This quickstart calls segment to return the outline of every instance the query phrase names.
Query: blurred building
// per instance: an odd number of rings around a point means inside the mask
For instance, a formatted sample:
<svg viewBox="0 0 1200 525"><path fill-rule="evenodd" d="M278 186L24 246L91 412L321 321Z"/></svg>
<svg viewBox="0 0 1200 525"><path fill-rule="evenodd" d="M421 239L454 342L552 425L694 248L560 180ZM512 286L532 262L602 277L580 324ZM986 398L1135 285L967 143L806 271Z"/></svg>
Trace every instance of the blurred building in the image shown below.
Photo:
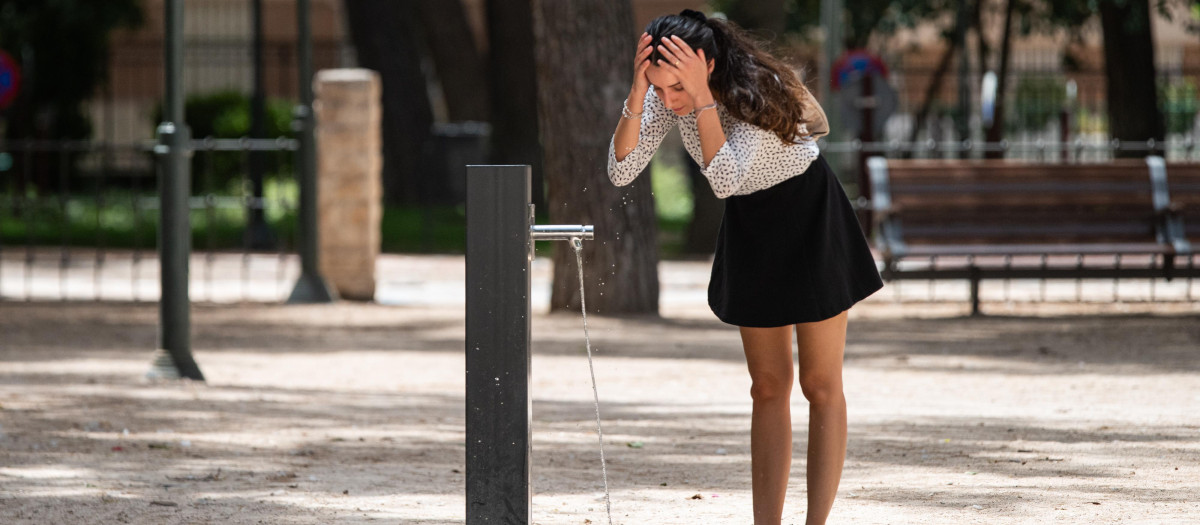
<svg viewBox="0 0 1200 525"><path fill-rule="evenodd" d="M96 139L123 142L152 138L155 125L154 112L163 95L163 0L144 0L145 24L135 31L120 31L114 35L109 70L109 80L91 106L92 119L96 126ZM234 89L249 95L253 88L252 3L248 0L189 0L185 2L185 63L183 79L185 92L191 95ZM264 90L267 97L298 98L295 0L263 0L263 67ZM311 0L314 65L317 69L341 66L346 63L349 51L342 20L342 0Z"/></svg>
<svg viewBox="0 0 1200 525"><path fill-rule="evenodd" d="M1082 32L1080 41L1069 45L1065 34L1015 36L1010 66L1010 106L1063 105L1061 92L1046 93L1073 82L1077 96L1077 129L1099 131L1105 110L1103 54L1099 24L1095 21ZM97 139L124 142L151 139L155 124L153 116L162 94L162 0L145 0L146 23L137 31L124 31L115 35L108 82L90 106ZM185 4L185 88L189 96L231 89L250 94L253 82L251 2L247 0L188 0ZM899 108L888 127L888 138L906 137L912 126L911 115L922 104L945 46L934 23L911 29L870 45L888 64L893 73L890 80L899 92ZM297 94L295 0L262 0L264 15L263 31L264 88L268 97L295 98ZM1171 22L1155 16L1156 63L1161 81L1200 84L1200 41L1186 29L1192 14L1181 10ZM355 56L346 34L341 0L311 0L315 67L320 68L353 66ZM635 30L640 30L654 17L688 8L705 10L708 4L702 0L632 0ZM934 115L951 113L958 95L957 60L935 94ZM462 0L475 35L475 46L484 54L487 46L484 8L486 0ZM815 73L818 50L813 44L798 44L787 53L804 70ZM990 9L984 21L992 47L998 46L1003 13ZM973 80L996 64L979 64L975 37L968 44ZM971 80L971 92L977 106L979 82ZM435 92L434 108L440 121L442 112Z"/></svg>

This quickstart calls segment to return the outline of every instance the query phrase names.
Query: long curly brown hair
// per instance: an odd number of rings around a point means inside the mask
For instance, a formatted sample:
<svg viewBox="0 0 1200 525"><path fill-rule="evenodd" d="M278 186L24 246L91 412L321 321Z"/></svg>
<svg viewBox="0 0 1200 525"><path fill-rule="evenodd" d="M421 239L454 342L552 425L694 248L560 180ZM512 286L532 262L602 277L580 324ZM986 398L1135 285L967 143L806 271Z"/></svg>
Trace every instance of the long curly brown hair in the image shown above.
<svg viewBox="0 0 1200 525"><path fill-rule="evenodd" d="M686 9L677 15L665 15L652 20L644 31L652 37L651 63L655 64L662 57L656 49L662 39L674 35L681 37L693 49L703 49L706 57L716 62L709 79L709 85L714 97L734 117L775 133L784 142L795 142L802 138L799 126L808 122L802 116L807 108L809 93L793 70L785 63L762 49L749 34L732 22L716 18L709 18L697 11Z"/></svg>

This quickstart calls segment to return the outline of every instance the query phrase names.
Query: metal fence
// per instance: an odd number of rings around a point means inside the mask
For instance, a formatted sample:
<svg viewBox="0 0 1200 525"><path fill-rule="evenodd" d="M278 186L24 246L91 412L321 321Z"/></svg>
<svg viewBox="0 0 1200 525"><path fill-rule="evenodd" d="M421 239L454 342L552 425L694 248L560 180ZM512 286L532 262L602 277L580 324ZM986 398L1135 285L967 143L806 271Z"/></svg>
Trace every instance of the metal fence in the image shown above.
<svg viewBox="0 0 1200 525"><path fill-rule="evenodd" d="M0 175L0 299L156 301L159 289L157 252L158 198L155 171L119 169L121 156L155 165L154 143L47 142L15 141L0 144L12 167ZM300 145L292 138L273 139L205 139L192 141L193 188L190 200L193 253L191 278L194 300L216 302L285 300L298 274L296 215L298 191L292 161ZM278 169L266 174L263 197L255 197L246 166L253 154L266 155ZM52 172L55 177L38 179L35 172Z"/></svg>
<svg viewBox="0 0 1200 525"><path fill-rule="evenodd" d="M158 213L157 164L151 136L161 80L160 47L131 45L110 62L110 82L90 107L97 134L94 141L0 141L0 299L42 300L156 301L159 287L156 247ZM1170 132L1163 142L1112 142L1108 137L1101 77L1093 73L1062 74L1036 61L1016 66L1009 81L1006 140L984 143L978 114L979 86L970 87L975 106L968 137L957 136L954 78L943 84L915 139L912 133L932 69L902 66L893 70L892 80L901 101L878 141L823 142L821 146L855 198L861 159L868 155L926 158L977 158L996 151L1008 158L1055 163L1104 162L1124 151L1162 155L1171 161L1200 161L1200 124L1193 104L1167 105ZM298 190L294 167L298 143L284 136L277 139L213 138L193 140L191 216L193 226L192 299L213 302L285 300L299 272L296 220ZM1106 283L1003 282L998 289L986 282L984 296L996 300L1195 300L1193 282L1113 282L1111 296L1100 291ZM186 86L190 96L228 89L248 95L252 80L250 41L231 39L191 39L186 49ZM264 51L266 91L286 102L297 98L296 49L292 44L269 44ZM930 282L927 288L912 282L894 286L898 299L941 300L967 295L966 283ZM345 58L343 42L313 42L317 67L339 66ZM1159 82L1167 87L1200 80L1200 71L1173 70L1163 74ZM262 197L256 197L249 167L251 154L265 156ZM866 207L866 200L855 199L856 205Z"/></svg>
<svg viewBox="0 0 1200 525"><path fill-rule="evenodd" d="M155 171L121 170L113 159L128 156L155 165L154 143L118 144L95 142L25 142L0 143L0 156L9 155L12 169L0 172L0 300L45 301L158 301L160 280L156 249L158 210ZM297 188L291 160L298 152L298 141L283 139L202 139L192 141L193 190L190 204L193 229L193 250L190 279L193 301L218 303L255 301L276 302L286 299L300 272L296 224ZM989 303L1056 301L1114 303L1165 302L1194 302L1200 299L1200 284L1190 279L1033 280L1007 279L983 282L980 295ZM860 153L950 157L997 148L1031 153L1051 162L1101 162L1124 148L1144 154L1174 151L1177 159L1200 160L1200 151L1186 141L1151 144L1018 142L1003 144L944 143L926 142L916 144L895 141L875 143L829 143L822 146L829 155L855 156ZM911 281L890 283L885 295L889 300L908 302L966 302L970 296L968 282ZM254 198L246 166L253 151L275 159L265 179L263 198ZM259 212L272 235L266 247L253 237L252 218ZM46 160L40 169L55 176L35 183L38 156ZM1200 263L1192 256L1177 263L1189 267ZM1090 256L1102 264L1112 264L1111 258Z"/></svg>

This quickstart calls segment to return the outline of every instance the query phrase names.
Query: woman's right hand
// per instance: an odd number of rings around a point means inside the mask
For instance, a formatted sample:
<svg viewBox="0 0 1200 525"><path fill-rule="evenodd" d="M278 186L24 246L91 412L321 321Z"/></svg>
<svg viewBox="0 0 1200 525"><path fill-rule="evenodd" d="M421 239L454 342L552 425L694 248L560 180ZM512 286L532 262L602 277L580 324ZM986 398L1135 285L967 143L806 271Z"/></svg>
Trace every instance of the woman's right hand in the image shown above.
<svg viewBox="0 0 1200 525"><path fill-rule="evenodd" d="M649 88L649 81L645 74L650 65L649 57L653 49L650 44L652 40L651 36L644 32L638 42L634 63L635 68L633 82L630 95L629 104L631 110L640 110L645 94Z"/></svg>

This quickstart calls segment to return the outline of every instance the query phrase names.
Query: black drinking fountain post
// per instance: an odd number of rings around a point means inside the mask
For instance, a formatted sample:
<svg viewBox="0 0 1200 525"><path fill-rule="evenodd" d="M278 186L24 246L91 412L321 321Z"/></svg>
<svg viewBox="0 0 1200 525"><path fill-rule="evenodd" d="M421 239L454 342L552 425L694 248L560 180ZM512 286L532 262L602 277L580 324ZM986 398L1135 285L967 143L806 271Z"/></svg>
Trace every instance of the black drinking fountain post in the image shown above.
<svg viewBox="0 0 1200 525"><path fill-rule="evenodd" d="M529 165L484 165L467 167L466 304L466 443L466 524L528 525L530 520L531 399L529 393L530 362L531 264L535 240L565 240L574 243L593 239L593 225L534 225Z"/></svg>

